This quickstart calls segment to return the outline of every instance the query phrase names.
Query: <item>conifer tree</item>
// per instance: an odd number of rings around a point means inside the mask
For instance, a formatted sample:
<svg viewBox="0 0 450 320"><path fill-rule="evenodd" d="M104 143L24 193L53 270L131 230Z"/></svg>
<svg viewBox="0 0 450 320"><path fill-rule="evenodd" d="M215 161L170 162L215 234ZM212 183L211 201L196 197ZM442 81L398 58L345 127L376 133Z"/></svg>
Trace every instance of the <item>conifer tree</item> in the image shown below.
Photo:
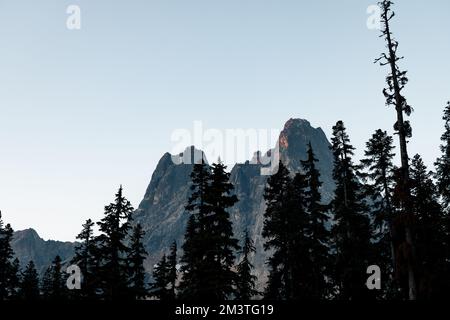
<svg viewBox="0 0 450 320"><path fill-rule="evenodd" d="M387 105L395 108L397 120L394 125L394 129L399 138L401 163L401 166L399 170L398 195L401 212L400 218L396 222L402 226L404 230L404 238L402 243L397 247L402 248L402 254L409 255L406 266L397 266L397 269L405 269L408 282L407 288L408 294L410 300L415 300L417 296L416 283L416 276L414 268L417 259L415 250L414 237L412 233L414 217L412 216L411 199L409 176L409 160L407 146L407 141L412 135L412 130L409 121L405 120L405 117L410 116L413 110L403 94L403 90L408 82L407 71L402 71L397 63L404 57L398 55L399 42L394 38L391 30L390 21L394 18L395 14L392 10L393 1L387 0L382 0L379 4L382 11L381 18L383 27L382 32L382 36L386 41L388 52L381 55L375 62L379 62L381 66L389 66L390 72L386 78L388 87L383 90Z"/></svg>
<svg viewBox="0 0 450 320"><path fill-rule="evenodd" d="M413 212L417 220L415 233L416 237L416 247L418 255L421 257L417 270L421 280L418 286L417 297L420 299L428 299L448 297L449 282L448 277L449 268L445 253L446 247L446 219L439 201L437 190L433 180L433 173L428 171L420 155L415 155L411 163L411 182L412 202Z"/></svg>
<svg viewBox="0 0 450 320"><path fill-rule="evenodd" d="M209 240L213 246L212 250L206 253L211 276L209 285L213 288L214 299L219 300L223 300L229 298L233 292L233 286L236 280L236 275L233 270L235 259L234 252L239 249L238 240L234 238L232 224L228 210L238 201L236 195L232 194L234 187L229 181L230 175L226 170L226 166L220 161L212 165L211 185L208 189L208 200L210 204L210 214L206 218L207 235L209 233Z"/></svg>
<svg viewBox="0 0 450 320"><path fill-rule="evenodd" d="M174 241L171 246L170 251L170 253L167 260L168 267L167 274L169 287L168 292L168 299L171 300L175 300L176 298L176 293L177 271L177 245L176 241Z"/></svg>
<svg viewBox="0 0 450 320"><path fill-rule="evenodd" d="M161 259L158 263L154 268L153 273L153 277L154 281L151 287L152 296L156 297L159 300L169 300L169 288L168 290L169 280L168 276L169 270L169 266L166 255L164 254Z"/></svg>
<svg viewBox="0 0 450 320"><path fill-rule="evenodd" d="M335 269L333 273L337 298L343 300L364 299L368 297L368 291L365 284L367 267L371 265L370 261L372 252L370 223L367 213L368 210L364 201L364 195L361 184L357 178L356 168L352 161L353 151L354 150L342 121L338 121L333 128L332 149L334 157L334 164L333 177L336 183L335 195L332 204L332 210L335 222L332 229L335 257Z"/></svg>
<svg viewBox="0 0 450 320"><path fill-rule="evenodd" d="M383 293L385 298L395 298L397 290L394 284L395 280L395 265L396 257L395 248L398 241L396 238L396 231L394 227L394 221L396 210L393 199L395 180L394 176L395 168L393 163L394 153L393 138L379 128L372 136L372 138L366 143L365 158L360 161L365 171L360 174L366 184L367 195L371 201L371 209L373 218L374 232L374 240L376 244L376 253L382 269L387 276L383 288Z"/></svg>
<svg viewBox="0 0 450 320"><path fill-rule="evenodd" d="M93 230L94 222L89 218L82 226L82 231L76 238L82 241L76 246L75 250L75 254L71 262L72 263L78 265L82 274L81 292L80 293L81 297L87 299L93 299L95 296L95 278L96 280L95 272L96 260L94 256L96 248L95 245L95 240L93 236Z"/></svg>
<svg viewBox="0 0 450 320"><path fill-rule="evenodd" d="M105 217L98 223L101 234L96 239L98 247L98 254L101 260L97 274L101 281L100 286L103 298L107 300L113 300L121 297L123 298L128 296L127 269L127 265L126 261L128 250L126 243L128 232L131 227L130 224L131 215L134 210L131 204L123 195L123 190L121 185L116 195L115 202L105 207Z"/></svg>
<svg viewBox="0 0 450 320"><path fill-rule="evenodd" d="M191 193L186 210L191 213L188 223L183 247L184 253L182 260L182 279L179 287L182 298L189 299L214 300L221 300L229 298L233 292L233 285L236 278L233 268L235 258L234 250L238 249L238 241L233 238L233 230L229 215L228 209L234 205L237 200L236 196L232 194L233 186L229 181L229 173L225 172L226 167L220 163L214 164L211 170L203 161L199 164L195 164L191 176L192 182Z"/></svg>
<svg viewBox="0 0 450 320"><path fill-rule="evenodd" d="M145 274L144 262L146 258L147 253L142 242L143 237L144 233L140 224L137 224L133 229L130 241L130 249L128 254L129 272L129 288L133 299L144 299L147 294L147 289L145 283Z"/></svg>
<svg viewBox="0 0 450 320"><path fill-rule="evenodd" d="M311 143L308 143L307 159L301 162L304 172L306 185L305 198L306 207L309 220L305 230L306 240L304 244L307 248L308 254L310 261L310 272L307 276L309 280L305 286L306 295L311 299L325 299L329 292L326 279L330 272L331 258L329 252L330 233L325 226L329 219L327 213L329 210L329 206L322 203L322 198L320 190L322 185L320 178L320 173L316 166L317 159L315 157Z"/></svg>
<svg viewBox="0 0 450 320"><path fill-rule="evenodd" d="M263 236L266 240L264 247L265 250L273 250L273 254L268 260L269 274L268 283L265 292L265 298L273 300L290 299L292 296L289 288L292 281L292 273L290 271L291 267L288 260L288 237L286 228L289 222L286 218L287 214L287 208L289 199L288 192L292 182L288 170L280 160L278 167L278 171L273 175L268 178L267 184L265 190L264 197L267 207L264 216Z"/></svg>
<svg viewBox="0 0 450 320"><path fill-rule="evenodd" d="M22 273L19 291L19 295L20 299L28 301L33 301L38 300L40 295L39 286L39 281L37 272L33 261L30 261L27 265L25 269Z"/></svg>
<svg viewBox="0 0 450 320"><path fill-rule="evenodd" d="M12 282L16 276L13 264L13 251L11 247L11 242L13 235L13 230L9 224L4 225L2 218L1 211L0 212L0 301L6 300L10 298L11 291L15 289L11 287Z"/></svg>
<svg viewBox="0 0 450 320"><path fill-rule="evenodd" d="M448 174L450 171L450 102L448 102L446 107L445 107L443 119L445 122L445 131L441 138L442 143L440 148L442 155L437 160L435 164L436 168L436 172L437 184L439 192L442 197L444 207L448 214L450 209L450 175Z"/></svg>
<svg viewBox="0 0 450 320"><path fill-rule="evenodd" d="M193 170L191 174L191 193L185 210L190 213L186 229L183 247L183 255L181 261L182 265L181 268L182 278L179 287L181 299L186 300L207 300L212 298L208 289L208 277L206 265L206 257L205 253L211 250L211 242L207 239L205 222L207 215L211 213L210 206L207 201L207 194L211 179L211 175L208 167L203 159L200 163L193 164Z"/></svg>
<svg viewBox="0 0 450 320"><path fill-rule="evenodd" d="M52 276L52 268L50 265L45 271L42 277L41 282L40 289L43 299L47 300L51 300L52 298L53 281Z"/></svg>
<svg viewBox="0 0 450 320"><path fill-rule="evenodd" d="M256 250L253 241L250 236L247 230L245 233L243 246L242 247L242 254L243 256L241 262L237 266L238 279L236 286L236 300L250 300L259 293L256 289L256 282L257 278L252 272L254 267L250 260L251 256L255 253Z"/></svg>
<svg viewBox="0 0 450 320"><path fill-rule="evenodd" d="M265 191L264 197L266 201L267 208L264 216L263 237L266 238L265 250L272 250L273 254L268 260L269 270L269 280L265 293L266 299L289 300L300 299L307 295L308 280L305 271L312 269L306 237L309 224L309 218L306 209L306 181L304 175L298 174L292 179L287 168L280 161L277 173L269 177Z"/></svg>
<svg viewBox="0 0 450 320"><path fill-rule="evenodd" d="M9 292L9 299L14 300L18 299L18 292L20 285L20 263L17 257L12 262L8 288Z"/></svg>
<svg viewBox="0 0 450 320"><path fill-rule="evenodd" d="M66 284L66 278L62 268L62 262L61 258L58 254L52 262L52 264L46 271L43 277L42 282L42 291L44 298L50 300L55 301L59 301L67 299L68 295Z"/></svg>
<svg viewBox="0 0 450 320"><path fill-rule="evenodd" d="M450 175L448 174L450 171L450 102L448 102L446 107L445 107L443 119L445 122L445 131L441 138L442 143L440 147L442 155L437 160L435 164L436 168L436 175L438 191L442 199L442 203L444 212L443 221L445 239L444 240L444 245L446 249L444 253L449 264L450 262ZM449 287L448 280L446 286ZM450 290L446 291L450 293Z"/></svg>
<svg viewBox="0 0 450 320"><path fill-rule="evenodd" d="M175 288L176 290L177 271L176 267L177 263L177 250L176 241L171 245L169 257L164 254L159 263L155 267L153 271L153 277L154 281L151 287L152 292L152 296L153 296L160 300L167 300L171 301L175 300L176 296Z"/></svg>

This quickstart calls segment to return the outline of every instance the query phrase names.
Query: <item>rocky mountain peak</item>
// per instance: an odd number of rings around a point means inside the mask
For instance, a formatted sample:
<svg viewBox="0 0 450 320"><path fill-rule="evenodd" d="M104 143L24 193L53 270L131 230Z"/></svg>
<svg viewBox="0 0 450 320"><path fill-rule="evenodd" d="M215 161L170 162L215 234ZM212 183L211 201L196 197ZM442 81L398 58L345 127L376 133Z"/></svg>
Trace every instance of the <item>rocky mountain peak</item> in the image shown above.
<svg viewBox="0 0 450 320"><path fill-rule="evenodd" d="M14 237L16 241L38 241L42 240L39 236L36 230L35 230L31 228L28 229L16 231L14 234Z"/></svg>

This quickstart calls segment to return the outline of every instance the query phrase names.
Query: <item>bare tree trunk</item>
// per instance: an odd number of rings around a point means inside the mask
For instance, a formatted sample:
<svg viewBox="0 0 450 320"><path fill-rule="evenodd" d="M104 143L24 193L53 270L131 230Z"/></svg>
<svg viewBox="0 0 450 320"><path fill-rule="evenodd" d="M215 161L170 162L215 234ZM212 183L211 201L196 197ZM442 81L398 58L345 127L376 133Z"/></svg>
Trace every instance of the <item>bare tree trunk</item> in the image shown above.
<svg viewBox="0 0 450 320"><path fill-rule="evenodd" d="M385 19L386 36L389 52L389 58L388 60L391 68L395 99L395 106L397 114L397 125L400 144L401 166L402 175L401 192L403 197L402 201L403 213L407 215L411 214L411 208L409 180L409 159L407 149L407 134L403 114L403 104L404 100L401 95L401 91L398 79L398 71L396 65L397 58L390 32L389 19L385 11L384 21ZM411 230L409 224L409 219L405 219L405 240L410 250L411 256L408 260L408 274L409 296L409 300L416 300L417 296L416 287L416 282L414 269L415 251Z"/></svg>
<svg viewBox="0 0 450 320"><path fill-rule="evenodd" d="M384 167L382 170L383 182L383 186L385 194L385 198L388 215L388 225L389 229L390 241L391 260L393 268L393 272L392 277L395 278L396 269L396 258L395 260L396 255L394 241L394 236L393 225L392 220L394 212L393 211L391 202L391 198L387 177L386 169Z"/></svg>

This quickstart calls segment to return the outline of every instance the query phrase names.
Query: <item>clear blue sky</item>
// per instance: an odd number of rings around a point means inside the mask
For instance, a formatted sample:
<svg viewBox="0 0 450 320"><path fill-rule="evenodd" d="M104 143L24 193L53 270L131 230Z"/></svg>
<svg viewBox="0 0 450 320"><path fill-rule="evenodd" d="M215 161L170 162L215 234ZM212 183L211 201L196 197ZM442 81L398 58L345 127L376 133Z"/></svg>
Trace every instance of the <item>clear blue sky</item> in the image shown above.
<svg viewBox="0 0 450 320"><path fill-rule="evenodd" d="M139 204L157 162L163 153L172 149L171 134L176 128L191 128L194 120L202 120L207 128L281 128L286 120L292 117L306 118L315 126L320 126L329 135L333 124L340 119L345 121L360 156L365 142L377 127L391 131L394 120L394 111L385 107L381 92L387 70L371 63L385 47L378 33L366 27L366 8L376 1L352 0L337 1L263 0L94 0L0 0L0 206L6 219L16 229L34 227L45 239L73 240L86 218L99 219L121 183L135 208ZM398 0L395 7L397 14L393 28L400 43L400 53L407 58L400 63L409 71L410 81L406 95L415 110L412 120L414 138L409 146L411 154L420 152L430 165L438 155L439 138L443 127L441 114L446 101L450 99L450 2L446 0L414 1ZM78 32L66 29L66 9L71 3L81 6L82 28Z"/></svg>

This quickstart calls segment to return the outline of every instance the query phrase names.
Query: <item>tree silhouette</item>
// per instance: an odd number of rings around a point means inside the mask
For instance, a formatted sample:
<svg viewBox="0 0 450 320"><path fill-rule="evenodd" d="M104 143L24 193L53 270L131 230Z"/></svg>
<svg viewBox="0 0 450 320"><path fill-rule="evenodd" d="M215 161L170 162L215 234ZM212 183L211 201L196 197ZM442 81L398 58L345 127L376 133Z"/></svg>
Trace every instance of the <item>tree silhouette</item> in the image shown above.
<svg viewBox="0 0 450 320"><path fill-rule="evenodd" d="M246 231L242 248L242 254L243 256L241 262L237 265L237 269L238 277L237 282L236 299L241 300L250 300L259 293L256 289L256 282L257 278L252 272L254 267L250 260L252 254L254 254L256 250L253 241L250 237L248 231Z"/></svg>
<svg viewBox="0 0 450 320"><path fill-rule="evenodd" d="M52 269L50 265L45 271L40 282L41 282L40 289L42 297L46 300L51 300L52 298L53 281L52 276Z"/></svg>
<svg viewBox="0 0 450 320"><path fill-rule="evenodd" d="M404 120L405 116L410 116L412 109L408 103L402 92L408 82L407 71L402 71L398 65L398 61L402 59L397 53L399 44L394 38L390 26L390 21L394 18L395 14L391 9L393 2L389 0L384 0L379 3L382 10L381 16L383 25L382 34L387 44L388 52L381 55L376 61L383 66L389 66L390 72L386 78L388 87L383 90L383 93L386 98L386 105L395 107L397 120L393 128L399 136L401 161L399 187L399 196L401 208L401 223L404 228L404 242L400 246L403 250L403 254L408 254L411 256L407 260L408 294L410 299L415 300L417 295L416 288L416 277L414 267L416 258L415 255L414 236L412 233L412 224L414 220L412 216L410 185L409 180L409 160L407 148L407 139L413 135L409 121Z"/></svg>
<svg viewBox="0 0 450 320"><path fill-rule="evenodd" d="M264 216L263 236L266 240L264 246L265 250L272 250L273 254L268 260L269 270L269 282L265 294L266 298L287 300L302 299L309 296L309 278L313 268L310 256L311 243L307 237L311 226L309 214L307 212L307 182L304 175L298 173L292 179L288 170L280 160L278 171L268 179L264 197L267 206Z"/></svg>
<svg viewBox="0 0 450 320"><path fill-rule="evenodd" d="M394 153L393 138L379 128L372 136L370 140L366 143L365 158L360 161L366 172L359 174L365 182L367 194L371 201L371 209L374 219L374 234L378 259L377 260L381 261L382 269L387 271L388 275L388 279L383 287L383 293L385 297L394 298L396 297L398 289L395 283L395 269L396 253L395 248L398 241L398 237L397 232L394 227L394 220L396 213L396 208L393 201L393 196L395 184L395 168L393 164Z"/></svg>
<svg viewBox="0 0 450 320"><path fill-rule="evenodd" d="M12 263L11 267L11 271L10 273L8 289L9 293L9 299L13 300L17 300L18 296L19 298L18 292L20 285L20 263L18 258L15 258Z"/></svg>
<svg viewBox="0 0 450 320"><path fill-rule="evenodd" d="M17 271L13 263L13 251L11 247L11 242L13 235L13 230L9 224L4 225L2 218L1 210L0 213L0 301L7 300L13 295L15 288L11 286L13 285L17 276Z"/></svg>
<svg viewBox="0 0 450 320"><path fill-rule="evenodd" d="M413 212L417 218L417 222L415 231L417 248L417 252L421 258L418 267L418 273L421 280L418 287L418 299L426 299L441 298L445 296L449 296L448 291L450 282L448 281L449 263L446 259L446 224L447 220L440 205L438 192L433 180L433 173L428 171L420 155L415 155L412 161L410 170L411 178L412 204Z"/></svg>
<svg viewBox="0 0 450 320"><path fill-rule="evenodd" d="M233 269L235 260L234 252L239 249L238 240L234 238L233 232L233 228L229 213L227 209L233 207L238 200L236 195L232 194L234 187L229 181L230 175L226 170L226 166L220 161L212 165L211 185L208 189L208 200L211 205L210 207L211 213L206 218L207 228L209 235L206 241L210 241L213 246L212 250L206 253L207 261L211 264L208 266L211 277L210 285L215 289L212 292L216 300L221 300L226 299L233 294L233 286L236 279L236 275Z"/></svg>
<svg viewBox="0 0 450 320"><path fill-rule="evenodd" d="M332 202L332 209L335 221L332 230L334 240L335 266L333 277L336 288L336 297L343 300L368 299L369 293L365 285L367 267L371 265L370 261L372 248L370 241L371 237L370 222L367 216L367 210L361 184L357 178L356 168L352 161L353 151L354 150L342 121L338 121L333 128L332 149L334 157L334 164L333 177L336 182L335 196Z"/></svg>
<svg viewBox="0 0 450 320"><path fill-rule="evenodd" d="M164 300L162 301L168 300L170 295L168 287L169 287L169 279L168 275L170 271L169 270L169 266L166 255L164 254L161 259L158 263L154 268L153 273L153 277L154 281L151 287L152 296L156 297L159 300Z"/></svg>
<svg viewBox="0 0 450 320"><path fill-rule="evenodd" d="M442 199L442 202L444 213L442 226L444 227L444 235L443 244L445 248L445 256L448 262L446 269L450 271L448 265L450 262L450 175L447 173L450 172L450 102L448 102L446 107L445 107L443 119L445 122L445 131L441 138L442 144L440 147L442 155L437 160L435 164L436 168L436 172L435 176L437 180L437 187ZM450 286L447 279L446 284L447 289ZM450 290L446 291L450 293Z"/></svg>
<svg viewBox="0 0 450 320"><path fill-rule="evenodd" d="M19 294L20 299L28 301L33 301L38 300L40 295L39 286L39 281L37 272L33 261L30 261L27 265L24 271L22 272L20 286L18 296Z"/></svg>
<svg viewBox="0 0 450 320"><path fill-rule="evenodd" d="M229 298L233 291L233 285L236 279L233 267L235 258L234 250L238 249L238 241L233 238L233 229L227 209L233 206L237 200L236 196L231 194L234 186L229 182L229 173L225 172L226 167L219 162L210 168L203 162L195 164L191 176L192 182L191 193L186 210L191 213L187 226L183 248L184 252L181 262L182 279L179 288L182 299L221 300Z"/></svg>
<svg viewBox="0 0 450 320"><path fill-rule="evenodd" d="M82 298L89 299L93 299L95 296L95 269L96 265L95 260L95 250L96 252L95 240L93 236L93 230L94 222L89 218L82 226L82 231L76 238L82 241L76 246L75 250L75 254L71 261L72 264L78 265L82 274L82 281L80 294Z"/></svg>
<svg viewBox="0 0 450 320"><path fill-rule="evenodd" d="M445 121L445 131L441 138L442 144L440 148L442 155L437 160L435 164L436 168L436 177L438 181L437 185L439 191L442 196L444 207L448 213L450 209L450 175L447 173L450 172L450 100L444 110L443 120Z"/></svg>
<svg viewBox="0 0 450 320"><path fill-rule="evenodd" d="M128 295L127 270L127 265L126 258L129 250L126 243L128 232L131 227L130 224L131 215L134 210L130 203L123 195L123 190L121 185L116 195L115 202L105 207L105 215L98 224L101 234L95 239L99 248L98 251L99 259L101 259L97 274L100 279L100 286L103 298L107 300L114 300L121 297L123 298Z"/></svg>
<svg viewBox="0 0 450 320"><path fill-rule="evenodd" d="M183 255L181 260L182 266L181 265L182 278L179 287L181 298L185 300L201 300L211 298L208 288L208 278L205 260L205 253L210 251L211 241L208 241L206 234L206 225L205 221L206 217L210 212L210 206L207 202L207 194L211 179L211 175L208 167L202 158L201 163L194 164L191 176L192 185L190 186L191 192L186 209L190 214L186 229L183 247Z"/></svg>
<svg viewBox="0 0 450 320"><path fill-rule="evenodd" d="M147 289L145 283L145 274L144 262L146 258L147 253L142 242L144 236L144 232L140 224L138 224L133 228L133 232L130 239L130 249L128 254L129 272L129 280L130 292L134 300L135 299L144 299L147 294Z"/></svg>
<svg viewBox="0 0 450 320"><path fill-rule="evenodd" d="M287 219L287 210L289 198L288 191L292 182L288 170L280 160L278 167L278 171L273 175L268 178L267 185L265 189L264 197L267 207L264 216L263 236L266 240L264 246L265 250L273 250L273 254L268 260L269 273L268 284L265 290L265 298L279 300L292 298L292 294L289 289L292 283L292 268L288 254L289 248L287 231L286 228L289 223Z"/></svg>
<svg viewBox="0 0 450 320"><path fill-rule="evenodd" d="M168 299L171 300L175 300L176 298L176 293L177 271L177 245L176 241L174 241L171 246L170 251L170 253L167 260L167 275L169 287L168 292Z"/></svg>
<svg viewBox="0 0 450 320"><path fill-rule="evenodd" d="M66 278L63 272L62 267L62 261L59 255L57 255L52 262L52 264L46 271L41 282L42 282L42 291L44 298L50 300L55 301L59 301L64 300L68 298L68 294L66 284Z"/></svg>
<svg viewBox="0 0 450 320"><path fill-rule="evenodd" d="M322 198L320 190L322 183L320 180L320 173L316 166L317 159L315 157L311 143L308 143L307 159L301 162L305 176L306 186L305 196L306 208L309 220L305 232L306 238L305 245L308 252L310 270L305 283L305 288L306 294L309 299L325 299L329 292L326 277L330 277L331 258L329 252L330 233L326 228L326 224L329 219L326 212L330 210L329 205L322 204Z"/></svg>

